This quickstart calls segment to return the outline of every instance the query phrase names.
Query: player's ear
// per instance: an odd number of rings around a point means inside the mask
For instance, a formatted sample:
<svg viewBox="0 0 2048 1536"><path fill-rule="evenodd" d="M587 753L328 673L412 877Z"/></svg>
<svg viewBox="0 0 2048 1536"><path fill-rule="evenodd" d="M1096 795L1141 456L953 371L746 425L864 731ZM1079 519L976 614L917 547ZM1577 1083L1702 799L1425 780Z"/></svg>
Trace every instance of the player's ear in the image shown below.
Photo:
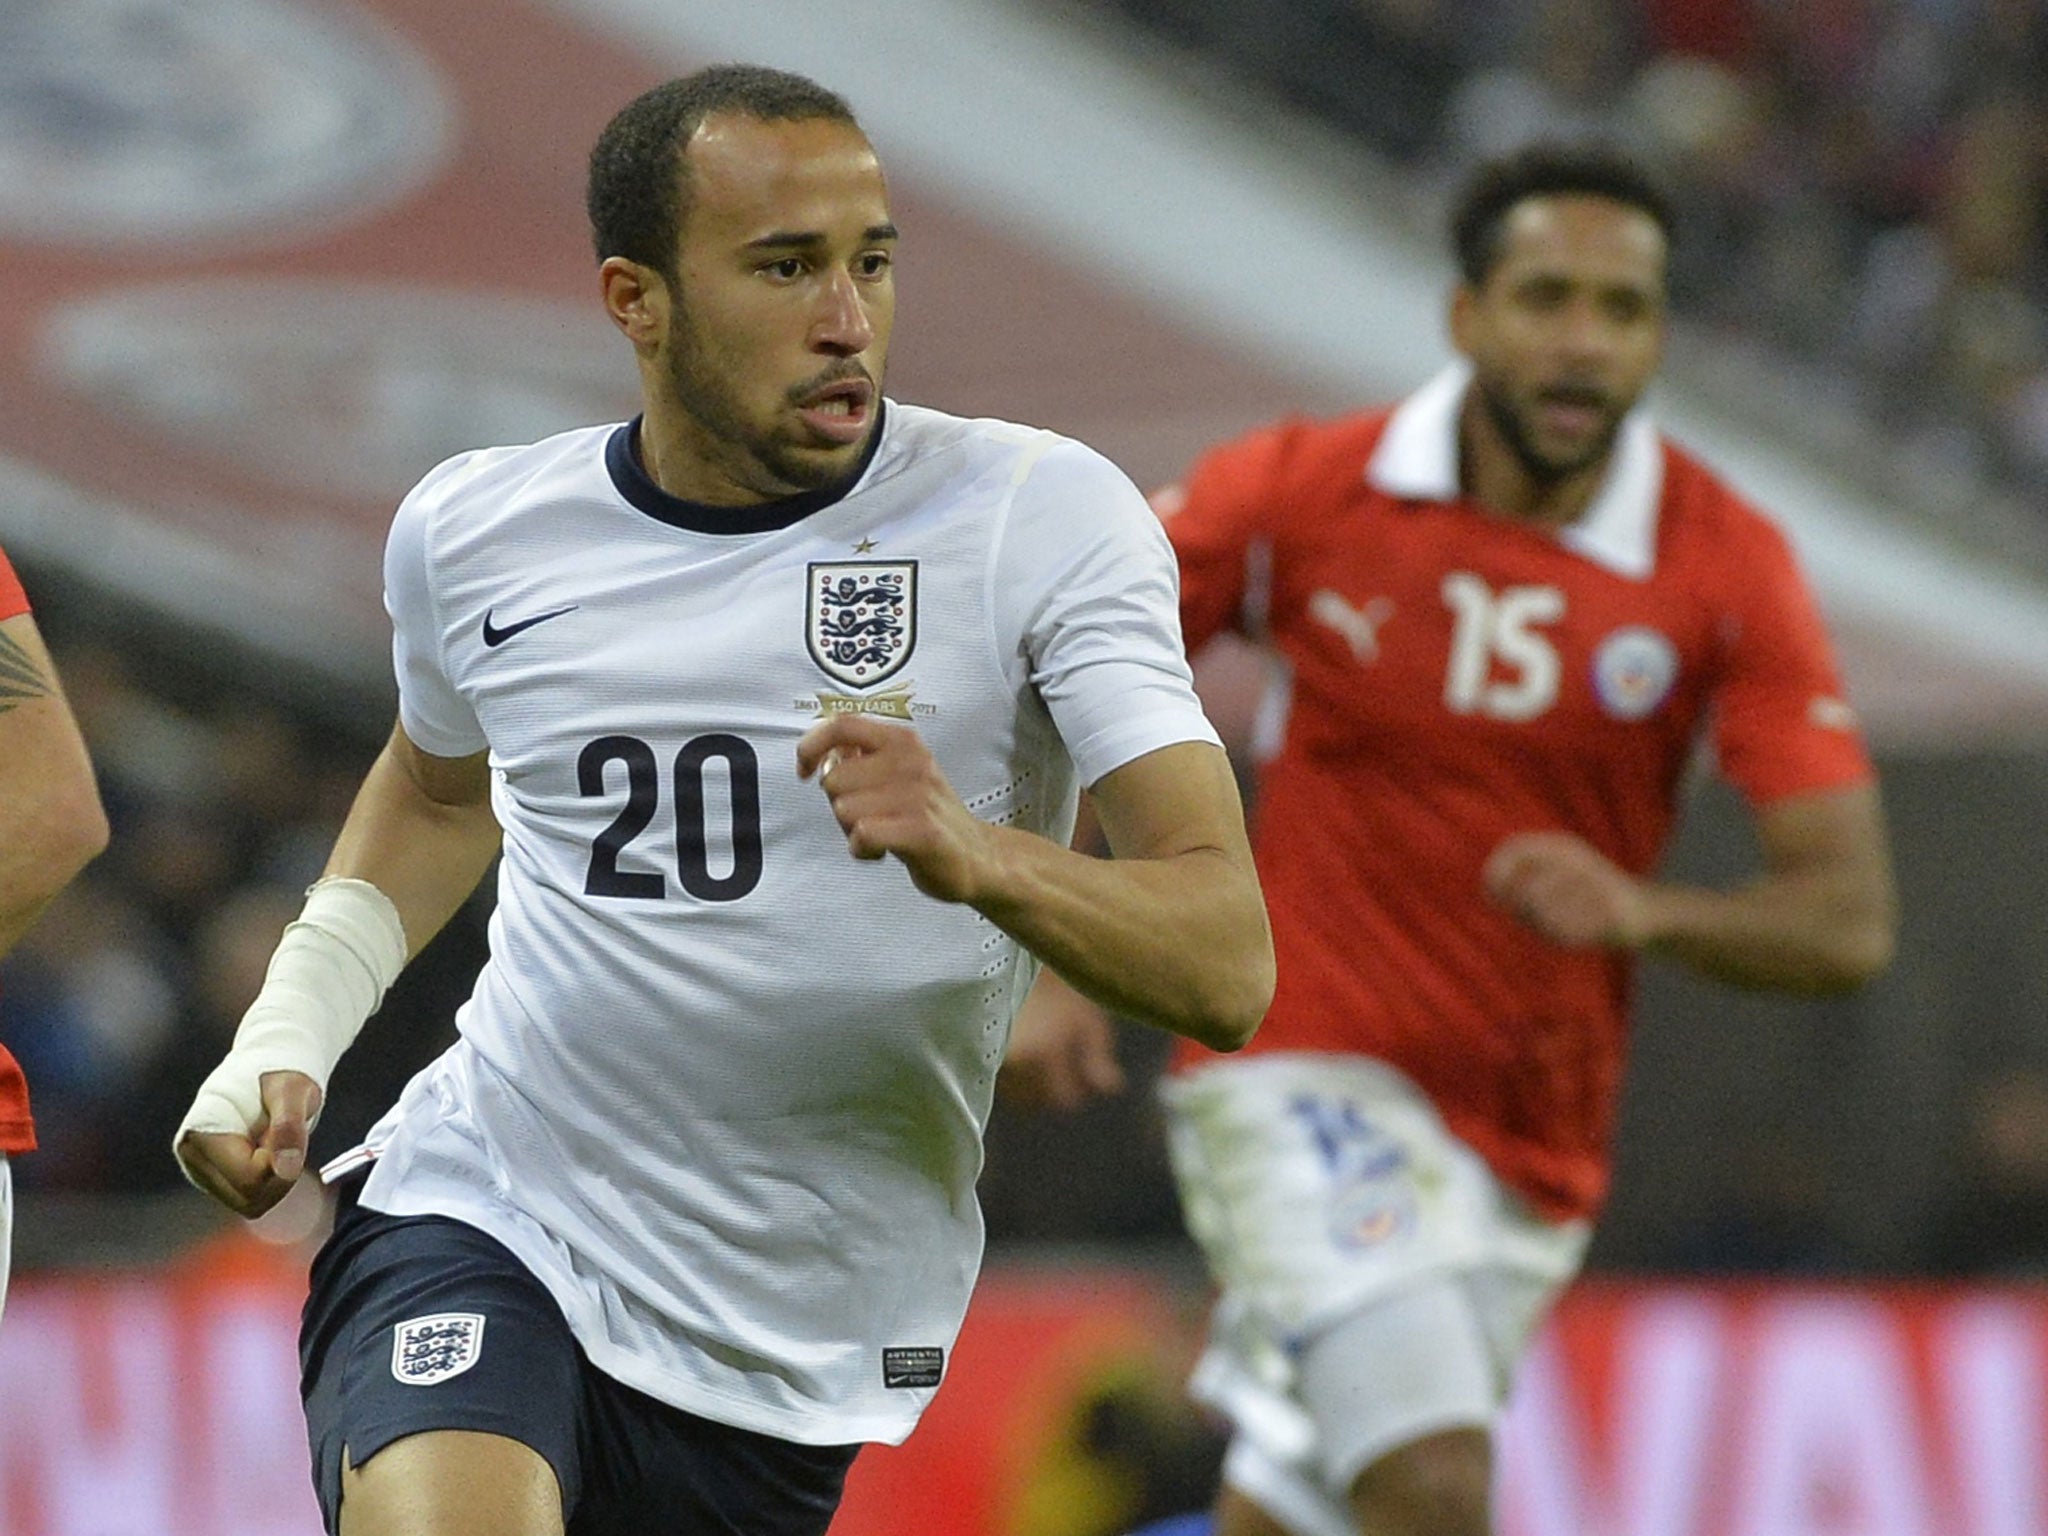
<svg viewBox="0 0 2048 1536"><path fill-rule="evenodd" d="M1448 319L1450 336L1454 347L1459 353L1469 356L1471 351L1471 333L1476 311L1478 296L1468 284L1461 282L1453 287L1450 299Z"/></svg>
<svg viewBox="0 0 2048 1536"><path fill-rule="evenodd" d="M637 350L650 350L667 335L670 299L668 285L659 272L623 257L606 257L599 270L602 298L608 315Z"/></svg>

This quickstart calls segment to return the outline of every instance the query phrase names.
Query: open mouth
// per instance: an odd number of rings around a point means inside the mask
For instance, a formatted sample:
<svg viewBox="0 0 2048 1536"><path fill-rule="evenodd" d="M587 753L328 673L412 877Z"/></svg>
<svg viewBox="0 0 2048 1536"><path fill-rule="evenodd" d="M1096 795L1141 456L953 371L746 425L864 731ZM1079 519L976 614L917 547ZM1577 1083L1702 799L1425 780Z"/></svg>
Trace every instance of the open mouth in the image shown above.
<svg viewBox="0 0 2048 1536"><path fill-rule="evenodd" d="M867 430L873 413L874 389L872 382L864 378L849 378L835 381L811 392L798 401L799 412L812 430L822 438L835 443L848 444L859 441Z"/></svg>
<svg viewBox="0 0 2048 1536"><path fill-rule="evenodd" d="M1539 419L1550 431L1576 437L1604 429L1610 418L1610 404L1598 391L1575 389L1556 389L1542 392L1537 398L1536 412Z"/></svg>

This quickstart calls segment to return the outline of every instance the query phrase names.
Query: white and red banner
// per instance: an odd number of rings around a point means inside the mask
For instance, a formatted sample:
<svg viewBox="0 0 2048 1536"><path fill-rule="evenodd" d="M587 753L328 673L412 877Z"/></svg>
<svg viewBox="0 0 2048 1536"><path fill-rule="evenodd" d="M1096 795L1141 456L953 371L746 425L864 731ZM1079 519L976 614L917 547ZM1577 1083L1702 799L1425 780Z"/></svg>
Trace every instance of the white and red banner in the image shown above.
<svg viewBox="0 0 2048 1536"><path fill-rule="evenodd" d="M1509 1536L2040 1536L2048 1531L2048 1295L2010 1291L1582 1286L1568 1297L1520 1379L1502 1467L1504 1527Z"/></svg>
<svg viewBox="0 0 2048 1536"><path fill-rule="evenodd" d="M1572 1291L1526 1368L1503 1444L1503 1536L2048 1536L2048 1294L2011 1290L1600 1284ZM163 1274L21 1280L0 1323L0 1536L317 1536L296 1387L295 1335L303 1272L287 1255L232 1239ZM833 1536L1028 1536L1058 1528L1061 1499L1091 1500L1088 1482L1059 1457L1079 1402L1106 1380L1148 1373L1164 1381L1183 1366L1198 1320L1186 1297L1140 1271L997 1268L986 1278L935 1409L906 1447L864 1454Z"/></svg>

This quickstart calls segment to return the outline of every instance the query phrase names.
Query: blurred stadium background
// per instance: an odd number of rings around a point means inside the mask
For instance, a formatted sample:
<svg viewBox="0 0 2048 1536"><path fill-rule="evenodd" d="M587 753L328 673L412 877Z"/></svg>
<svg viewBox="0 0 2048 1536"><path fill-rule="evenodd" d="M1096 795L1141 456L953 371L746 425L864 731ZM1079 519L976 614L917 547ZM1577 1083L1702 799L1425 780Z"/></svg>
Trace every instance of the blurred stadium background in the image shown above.
<svg viewBox="0 0 2048 1536"><path fill-rule="evenodd" d="M311 1535L291 1340L316 1201L289 1204L250 1237L182 1188L165 1144L193 1086L218 1054L391 717L376 554L394 500L443 454L628 412L632 376L596 305L580 210L582 155L607 115L636 91L691 66L736 57L802 69L849 94L889 163L906 241L892 395L1071 431L1156 485L1210 441L1285 410L1330 411L1411 388L1444 354L1443 194L1472 158L1541 134L1612 136L1655 160L1679 193L1678 333L1659 405L1671 424L1791 530L1828 607L1885 771L1907 918L1895 971L1852 1001L1800 1006L1647 976L1614 1200L1592 1266L1529 1370L1509 1433L1504 1518L1523 1536L2038 1536L2048 1530L2048 513L2048 5L2041 0L879 0L851 9L793 0L15 0L0 17L0 538L23 568L99 761L115 844L0 972L0 1035L28 1064L45 1148L19 1164L18 1278L0 1339L0 1536ZM1137 1092L1068 1120L997 1113L985 1182L992 1264L945 1395L908 1448L863 1458L843 1536L1101 1536L1205 1501L1219 1446L1177 1395L1205 1297L1178 1224L1148 1093L1160 1042L1131 1035ZM315 1152L344 1148L435 1050L481 956L483 910L474 905L411 972L338 1076ZM1711 877L1748 857L1737 808L1710 788L1694 808L1675 865ZM1220 651L1202 665L1248 707L1262 679L1255 656Z"/></svg>

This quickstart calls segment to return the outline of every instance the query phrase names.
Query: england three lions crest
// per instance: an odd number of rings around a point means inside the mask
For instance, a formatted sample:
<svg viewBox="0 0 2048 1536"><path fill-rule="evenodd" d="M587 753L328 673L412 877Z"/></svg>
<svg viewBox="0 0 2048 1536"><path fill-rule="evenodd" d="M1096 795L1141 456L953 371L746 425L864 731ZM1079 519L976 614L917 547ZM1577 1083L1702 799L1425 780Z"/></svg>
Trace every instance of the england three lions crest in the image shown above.
<svg viewBox="0 0 2048 1536"><path fill-rule="evenodd" d="M468 1371L480 1357L486 1317L475 1313L451 1313L420 1317L395 1325L391 1371L400 1383L416 1386L430 1386Z"/></svg>
<svg viewBox="0 0 2048 1536"><path fill-rule="evenodd" d="M917 564L916 560L861 562L815 562L809 563L805 637L812 658L829 677L848 687L865 690L898 674L909 660L916 643Z"/></svg>

